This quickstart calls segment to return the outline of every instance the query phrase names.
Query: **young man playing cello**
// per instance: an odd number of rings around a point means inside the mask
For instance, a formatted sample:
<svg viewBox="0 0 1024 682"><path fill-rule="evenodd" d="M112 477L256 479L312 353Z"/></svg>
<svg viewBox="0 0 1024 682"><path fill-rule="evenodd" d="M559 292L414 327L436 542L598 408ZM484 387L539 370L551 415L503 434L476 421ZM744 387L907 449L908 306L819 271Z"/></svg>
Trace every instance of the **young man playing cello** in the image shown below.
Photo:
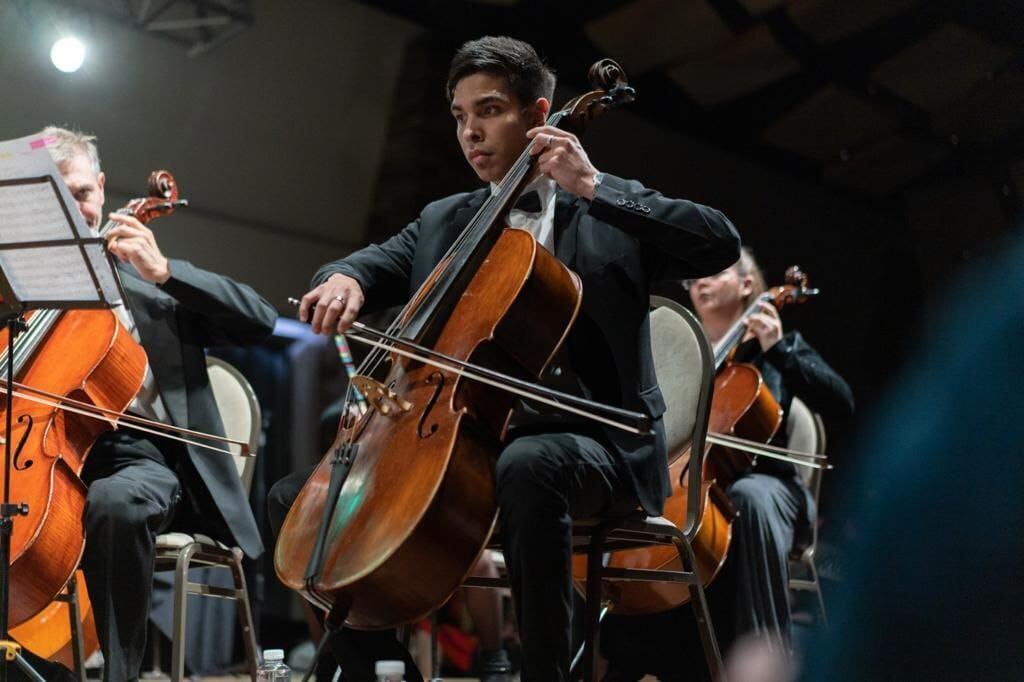
<svg viewBox="0 0 1024 682"><path fill-rule="evenodd" d="M104 662L104 679L114 682L138 679L145 646L154 564L156 534L168 528L176 517L187 520L189 530L199 530L221 541L237 545L251 558L264 550L250 506L230 456L123 428L103 434L93 446L81 475L88 488L84 518L86 544L81 564L93 606ZM147 352L149 365L144 384L128 412L200 432L223 436L223 428L206 374L206 345L248 345L260 342L272 333L277 315L273 307L248 286L163 255L152 231L130 215L110 214L116 225L105 234L109 250L117 259L126 300L119 316ZM49 126L40 133L90 229L97 230L103 221L105 180L93 136Z"/></svg>
<svg viewBox="0 0 1024 682"><path fill-rule="evenodd" d="M655 418L652 436L628 436L565 417L519 414L497 463L497 496L501 512L502 538L522 644L522 680L544 682L569 679L571 595L571 519L629 511L641 505L648 513L659 514L669 489L661 419L665 407L654 376L647 321L649 284L653 279L695 277L716 272L736 260L739 242L735 229L719 211L684 200L670 199L633 181L597 172L576 136L545 124L554 88L554 76L530 45L505 37L487 37L464 44L452 60L447 87L458 142L468 163L484 183L498 183L528 145L537 155L538 176L525 188L519 210L511 211L510 224L530 231L538 242L582 278L584 294L579 316L564 345L564 358L548 374L593 400L650 414ZM423 282L422 264L435 265L491 191L487 186L433 202L395 237L320 268L301 304L300 315L319 334L343 333L362 312L407 301ZM271 492L271 517L278 526L309 472L299 472L279 482ZM367 679L369 670L340 661L350 680Z"/></svg>

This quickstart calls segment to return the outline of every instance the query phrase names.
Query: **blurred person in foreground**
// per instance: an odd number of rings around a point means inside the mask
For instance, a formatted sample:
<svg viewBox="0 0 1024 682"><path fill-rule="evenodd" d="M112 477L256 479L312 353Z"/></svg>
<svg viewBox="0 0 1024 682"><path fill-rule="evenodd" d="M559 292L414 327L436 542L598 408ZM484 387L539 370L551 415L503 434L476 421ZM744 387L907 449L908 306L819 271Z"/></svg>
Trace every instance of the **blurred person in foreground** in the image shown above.
<svg viewBox="0 0 1024 682"><path fill-rule="evenodd" d="M1024 669L1024 591L1019 583L1024 571L1024 512L1020 499L1024 484L1024 355L1019 348L1024 325L1024 239L1020 239L963 278L948 297L946 311L928 333L920 355L893 393L877 408L876 417L857 451L861 454L844 505L860 539L843 554L854 557L830 605L831 627L810 643L803 680L1021 680Z"/></svg>

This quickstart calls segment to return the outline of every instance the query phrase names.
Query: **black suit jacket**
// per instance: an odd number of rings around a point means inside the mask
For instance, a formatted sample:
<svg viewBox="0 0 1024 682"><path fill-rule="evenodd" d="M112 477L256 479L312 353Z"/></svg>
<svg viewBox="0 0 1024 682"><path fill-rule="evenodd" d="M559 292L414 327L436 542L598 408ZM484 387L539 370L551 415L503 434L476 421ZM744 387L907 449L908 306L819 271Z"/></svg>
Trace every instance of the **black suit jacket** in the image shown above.
<svg viewBox="0 0 1024 682"><path fill-rule="evenodd" d="M142 345L146 351L155 382L174 425L223 436L224 428L210 386L206 366L205 347L217 345L247 345L260 342L272 333L277 316L275 309L252 289L227 277L200 269L185 261L170 260L171 278L160 287L145 281L130 267L119 267L127 301L135 320ZM226 455L189 445L187 449L190 460L209 494L197 499L212 499L237 544L248 556L257 557L264 549L246 494L233 460Z"/></svg>
<svg viewBox="0 0 1024 682"><path fill-rule="evenodd" d="M640 438L612 428L603 429L605 438L629 469L636 497L648 514L660 514L670 489L661 419L666 407L656 381L650 344L649 309L649 285L654 280L700 277L720 272L739 258L739 235L721 212L689 201L670 199L636 182L604 174L592 202L558 190L555 220L555 255L583 279L583 302L579 317L566 343L567 354L578 377L595 400L651 414L655 419L654 435ZM313 280L314 287L338 272L355 278L363 286L366 312L408 301L489 195L486 187L476 191L447 197L426 206L417 220L382 244L370 246L320 268Z"/></svg>

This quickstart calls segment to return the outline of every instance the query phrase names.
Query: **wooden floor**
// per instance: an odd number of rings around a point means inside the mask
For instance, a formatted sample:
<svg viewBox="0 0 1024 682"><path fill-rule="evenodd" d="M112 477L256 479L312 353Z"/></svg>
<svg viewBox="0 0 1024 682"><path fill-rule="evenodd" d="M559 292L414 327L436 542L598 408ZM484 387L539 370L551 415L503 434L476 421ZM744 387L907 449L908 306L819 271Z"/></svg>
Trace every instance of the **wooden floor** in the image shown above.
<svg viewBox="0 0 1024 682"><path fill-rule="evenodd" d="M197 677L189 678L192 680L204 682L236 682L249 679L248 675L237 675L235 676L217 676ZM473 677L445 677L443 682L479 682L479 678ZM144 677L145 682L169 682L169 677L165 676ZM292 678L293 682L300 682L303 673L293 672ZM641 682L657 682L656 678L647 675Z"/></svg>
<svg viewBox="0 0 1024 682"><path fill-rule="evenodd" d="M238 675L234 676L216 676L196 677L188 678L197 682L238 682L241 680L249 680L249 676L245 675ZM445 677L443 682L479 682L479 678L473 677ZM169 677L165 676L144 677L145 682L169 682ZM299 682L302 678L302 673L297 672L293 672L292 677L293 682Z"/></svg>

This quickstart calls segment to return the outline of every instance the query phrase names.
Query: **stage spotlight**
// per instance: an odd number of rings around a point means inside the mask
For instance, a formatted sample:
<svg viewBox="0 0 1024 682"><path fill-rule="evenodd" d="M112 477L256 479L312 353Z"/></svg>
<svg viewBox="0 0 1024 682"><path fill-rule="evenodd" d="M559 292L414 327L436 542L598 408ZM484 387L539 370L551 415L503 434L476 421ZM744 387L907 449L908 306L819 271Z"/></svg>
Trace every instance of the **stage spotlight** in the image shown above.
<svg viewBox="0 0 1024 682"><path fill-rule="evenodd" d="M85 54L85 45L75 37L66 37L58 40L54 43L50 53L51 60L55 67L59 70L66 73L72 73L78 70L84 62Z"/></svg>

